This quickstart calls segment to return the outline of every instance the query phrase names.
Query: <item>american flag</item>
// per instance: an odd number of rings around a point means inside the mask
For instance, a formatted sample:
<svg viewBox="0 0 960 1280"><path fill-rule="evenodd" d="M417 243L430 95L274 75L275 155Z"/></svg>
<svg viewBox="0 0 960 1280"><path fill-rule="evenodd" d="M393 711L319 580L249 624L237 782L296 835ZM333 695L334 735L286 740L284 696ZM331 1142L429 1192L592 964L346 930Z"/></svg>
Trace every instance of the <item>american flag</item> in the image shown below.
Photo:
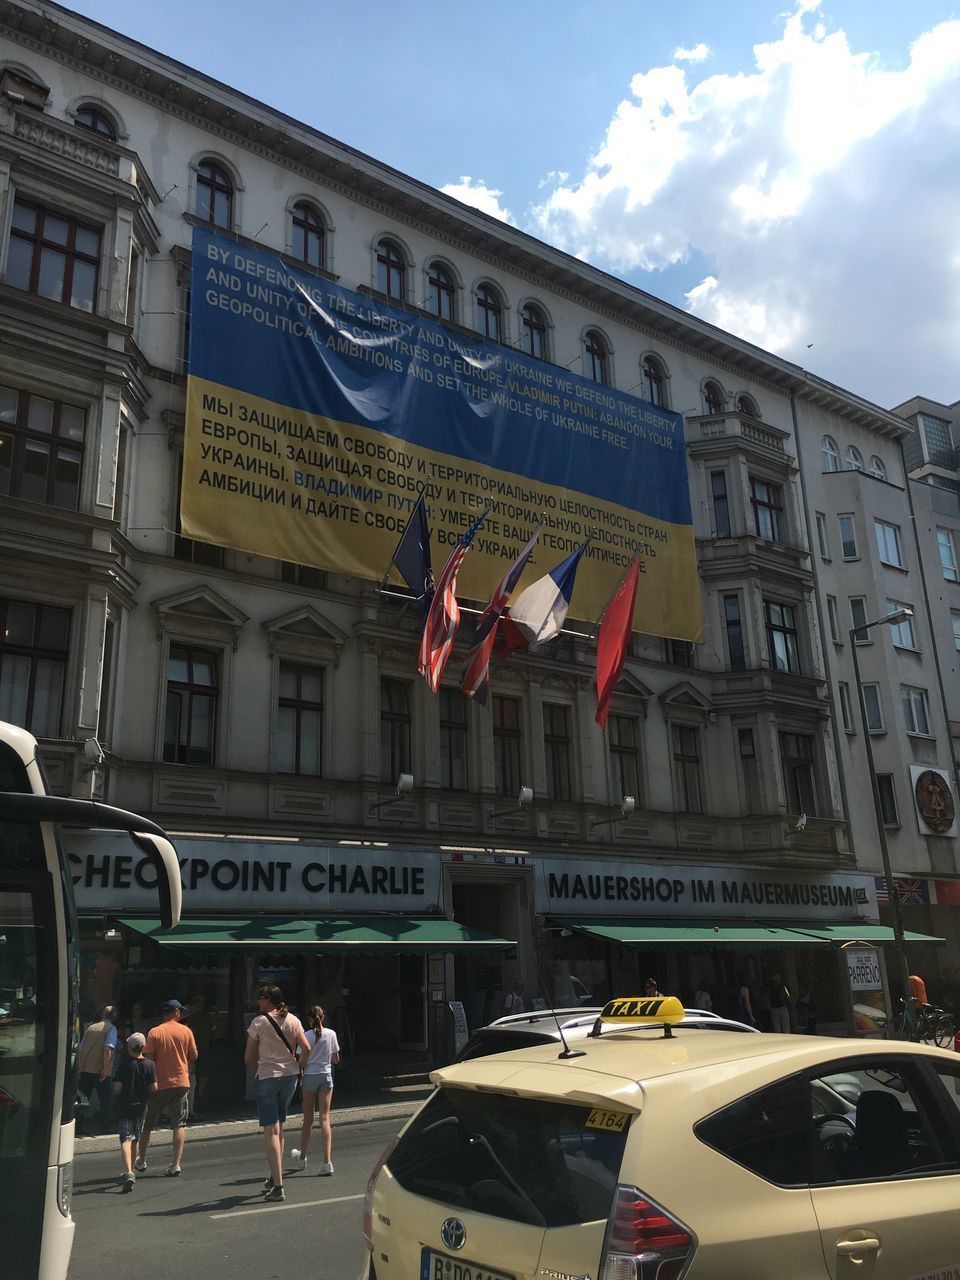
<svg viewBox="0 0 960 1280"><path fill-rule="evenodd" d="M456 543L439 577L425 622L421 642L418 671L424 678L433 693L437 693L450 655L459 625L460 612L455 593L457 575L475 535L487 513L485 510Z"/></svg>
<svg viewBox="0 0 960 1280"><path fill-rule="evenodd" d="M524 570L542 530L537 529L500 582L476 625L474 643L468 654L461 681L461 689L466 696L472 697L482 705L486 705L489 687L489 664L493 651L499 620Z"/></svg>
<svg viewBox="0 0 960 1280"><path fill-rule="evenodd" d="M918 878L907 878L898 876L893 879L899 902L903 905L929 905L931 901L928 880ZM889 902L886 879L882 876L875 876L877 899L880 903Z"/></svg>

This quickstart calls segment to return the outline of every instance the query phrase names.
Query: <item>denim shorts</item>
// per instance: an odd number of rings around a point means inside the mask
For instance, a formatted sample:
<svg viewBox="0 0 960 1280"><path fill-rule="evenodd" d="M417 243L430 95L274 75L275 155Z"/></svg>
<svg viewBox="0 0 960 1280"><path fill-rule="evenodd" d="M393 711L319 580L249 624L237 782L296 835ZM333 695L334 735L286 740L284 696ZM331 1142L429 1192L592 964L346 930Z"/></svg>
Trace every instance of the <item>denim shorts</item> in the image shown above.
<svg viewBox="0 0 960 1280"><path fill-rule="evenodd" d="M304 1073L302 1087L304 1093L311 1092L330 1091L333 1087L333 1076L331 1068L314 1072Z"/></svg>
<svg viewBox="0 0 960 1280"><path fill-rule="evenodd" d="M121 1143L132 1140L139 1141L143 1125L144 1116L141 1112L138 1116L118 1117L119 1139Z"/></svg>
<svg viewBox="0 0 960 1280"><path fill-rule="evenodd" d="M283 1124L287 1117L287 1111L297 1086L298 1080L297 1074L279 1077L257 1078L255 1085L255 1091L258 1113L258 1119L261 1126Z"/></svg>

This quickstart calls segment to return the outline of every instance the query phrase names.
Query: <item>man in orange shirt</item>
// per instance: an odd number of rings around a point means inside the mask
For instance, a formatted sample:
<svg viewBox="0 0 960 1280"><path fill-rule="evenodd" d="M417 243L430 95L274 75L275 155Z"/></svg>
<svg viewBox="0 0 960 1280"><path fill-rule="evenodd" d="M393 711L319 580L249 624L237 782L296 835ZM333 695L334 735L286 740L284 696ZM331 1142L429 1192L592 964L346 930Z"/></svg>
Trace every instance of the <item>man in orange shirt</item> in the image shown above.
<svg viewBox="0 0 960 1280"><path fill-rule="evenodd" d="M922 1006L928 1003L925 984L922 978L917 975L908 975L909 994L911 998L917 1006Z"/></svg>
<svg viewBox="0 0 960 1280"><path fill-rule="evenodd" d="M161 1005L162 1023L151 1029L147 1037L144 1054L155 1062L158 1090L149 1095L135 1170L142 1173L147 1169L146 1155L152 1131L165 1113L173 1130L173 1161L166 1171L166 1176L181 1176L180 1164L185 1142L185 1128L188 1115L190 1080L190 1068L198 1056L194 1034L188 1026L181 1024L181 1015L185 1008L177 999L171 999Z"/></svg>

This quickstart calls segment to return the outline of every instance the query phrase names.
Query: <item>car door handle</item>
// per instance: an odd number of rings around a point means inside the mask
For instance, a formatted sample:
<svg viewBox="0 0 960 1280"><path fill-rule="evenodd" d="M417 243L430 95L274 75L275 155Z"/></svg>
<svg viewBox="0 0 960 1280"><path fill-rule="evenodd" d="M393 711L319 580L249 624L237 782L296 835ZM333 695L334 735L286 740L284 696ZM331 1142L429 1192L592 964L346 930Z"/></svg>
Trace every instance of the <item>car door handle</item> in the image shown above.
<svg viewBox="0 0 960 1280"><path fill-rule="evenodd" d="M877 1253L880 1249L880 1241L875 1237L867 1237L862 1239L842 1239L836 1242L836 1251L838 1255L846 1257L862 1253Z"/></svg>

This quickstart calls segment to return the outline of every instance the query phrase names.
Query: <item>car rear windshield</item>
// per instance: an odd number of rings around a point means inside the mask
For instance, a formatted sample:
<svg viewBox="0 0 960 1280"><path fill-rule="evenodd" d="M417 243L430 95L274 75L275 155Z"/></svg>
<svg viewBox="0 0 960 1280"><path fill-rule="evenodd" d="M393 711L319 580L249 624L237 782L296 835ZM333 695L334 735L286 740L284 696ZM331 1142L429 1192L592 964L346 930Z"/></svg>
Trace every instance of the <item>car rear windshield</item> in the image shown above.
<svg viewBox="0 0 960 1280"><path fill-rule="evenodd" d="M388 1161L389 1170L405 1190L452 1208L470 1210L542 1228L555 1228L608 1218L627 1134L628 1116L581 1106L458 1089L440 1089L405 1132Z"/></svg>
<svg viewBox="0 0 960 1280"><path fill-rule="evenodd" d="M502 1032L498 1030L487 1033L480 1032L467 1043L457 1060L463 1061L517 1049L528 1048L535 1045L554 1043L556 1038L548 1034L536 1033Z"/></svg>

